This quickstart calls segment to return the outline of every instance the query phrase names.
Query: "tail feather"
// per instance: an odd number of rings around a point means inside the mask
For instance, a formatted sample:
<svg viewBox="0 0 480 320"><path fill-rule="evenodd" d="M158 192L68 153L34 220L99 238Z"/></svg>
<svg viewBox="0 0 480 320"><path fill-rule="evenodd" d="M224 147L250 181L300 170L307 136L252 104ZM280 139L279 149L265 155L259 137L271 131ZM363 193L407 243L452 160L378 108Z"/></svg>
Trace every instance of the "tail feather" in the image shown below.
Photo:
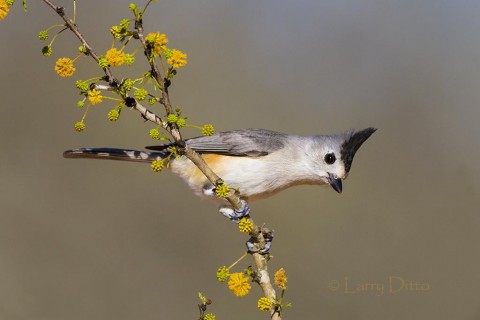
<svg viewBox="0 0 480 320"><path fill-rule="evenodd" d="M94 159L117 160L123 161L146 162L151 162L155 160L160 160L165 158L169 156L170 152L166 151L160 152L150 152L134 150L123 149L109 148L82 148L69 150L64 151L63 156L66 158L89 158Z"/></svg>

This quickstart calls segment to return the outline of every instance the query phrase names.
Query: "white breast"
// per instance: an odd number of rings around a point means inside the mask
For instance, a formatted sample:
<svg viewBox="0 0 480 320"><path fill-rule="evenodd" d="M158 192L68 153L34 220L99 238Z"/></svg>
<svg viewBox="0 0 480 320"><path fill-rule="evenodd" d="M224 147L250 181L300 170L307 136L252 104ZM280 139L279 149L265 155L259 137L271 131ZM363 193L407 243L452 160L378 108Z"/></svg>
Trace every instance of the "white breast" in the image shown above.
<svg viewBox="0 0 480 320"><path fill-rule="evenodd" d="M294 185L303 184L322 184L324 182L305 171L304 168L299 168L295 167L295 163L285 161L274 153L263 157L241 157L210 155L204 155L205 160L216 174L221 177L230 188L239 188L241 196L250 200L267 197L287 188ZM171 167L172 171L184 179L197 194L201 195L203 187L209 182L190 160L183 157L172 161Z"/></svg>

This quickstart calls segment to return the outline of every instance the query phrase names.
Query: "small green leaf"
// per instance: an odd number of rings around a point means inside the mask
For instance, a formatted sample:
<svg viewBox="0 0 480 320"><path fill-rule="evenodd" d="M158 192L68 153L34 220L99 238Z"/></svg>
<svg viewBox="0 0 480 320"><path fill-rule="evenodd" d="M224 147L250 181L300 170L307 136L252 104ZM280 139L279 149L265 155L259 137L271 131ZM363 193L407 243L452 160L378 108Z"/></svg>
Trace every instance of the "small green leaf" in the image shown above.
<svg viewBox="0 0 480 320"><path fill-rule="evenodd" d="M198 294L199 298L202 302L204 304L206 303L207 299L200 291Z"/></svg>

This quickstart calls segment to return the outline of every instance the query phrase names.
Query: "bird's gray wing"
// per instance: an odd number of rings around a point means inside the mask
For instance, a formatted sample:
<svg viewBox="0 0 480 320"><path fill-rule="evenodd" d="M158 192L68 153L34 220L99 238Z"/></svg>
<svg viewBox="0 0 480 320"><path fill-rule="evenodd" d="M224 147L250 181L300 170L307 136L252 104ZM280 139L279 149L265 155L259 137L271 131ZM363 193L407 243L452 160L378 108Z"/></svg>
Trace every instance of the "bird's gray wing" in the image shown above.
<svg viewBox="0 0 480 320"><path fill-rule="evenodd" d="M250 156L254 157L263 156L282 148L284 146L287 134L261 129L243 129L232 131L223 132L210 136L204 136L186 140L187 145L194 150L200 153L204 153L217 154L233 156ZM166 147L164 146L151 146L145 148L152 150L162 150Z"/></svg>

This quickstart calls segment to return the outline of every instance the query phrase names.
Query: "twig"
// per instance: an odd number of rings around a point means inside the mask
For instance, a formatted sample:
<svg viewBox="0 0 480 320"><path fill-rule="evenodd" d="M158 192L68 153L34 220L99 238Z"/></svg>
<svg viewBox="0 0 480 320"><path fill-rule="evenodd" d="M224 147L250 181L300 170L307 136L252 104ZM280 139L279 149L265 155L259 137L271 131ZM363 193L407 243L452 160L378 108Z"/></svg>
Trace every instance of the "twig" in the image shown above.
<svg viewBox="0 0 480 320"><path fill-rule="evenodd" d="M167 131L171 135L183 154L197 166L212 184L216 185L221 180L219 176L215 174L200 155L189 147L184 141L177 127L168 123L142 105L133 98L125 94L124 99L127 106L136 110L141 114L143 118L159 125ZM162 102L168 115L172 109L168 92L169 80L163 79L154 59L149 59L150 53L144 37L144 31L141 19L135 21L135 29L137 30L139 39L142 44L151 67L151 74L162 88ZM258 282L263 292L264 296L275 301L276 294L271 283L267 265L268 261L266 256L258 253L252 253L259 275ZM86 49L86 53L89 55L98 63L99 57L86 40L75 23L67 16L63 7L55 5L51 0L42 0L51 8L65 21L65 26L71 30L77 37ZM231 192L226 198L235 209L241 208L241 200L238 192ZM257 231L253 233L257 247L262 248L265 244L265 240L263 237L264 227L256 227ZM103 69L110 89L116 88L119 82L114 77L109 67ZM273 309L271 311L271 319L276 320L281 320L281 315ZM108 89L108 87L101 85L96 85L103 90Z"/></svg>
<svg viewBox="0 0 480 320"><path fill-rule="evenodd" d="M98 55L97 55L93 49L88 43L80 32L78 28L71 19L68 18L63 7L55 5L49 0L43 0L46 4L52 8L65 22L66 27L68 27L77 37L81 41L82 45L86 48L88 54L98 63L99 59ZM109 68L105 68L104 71L108 79L109 84L114 78Z"/></svg>

